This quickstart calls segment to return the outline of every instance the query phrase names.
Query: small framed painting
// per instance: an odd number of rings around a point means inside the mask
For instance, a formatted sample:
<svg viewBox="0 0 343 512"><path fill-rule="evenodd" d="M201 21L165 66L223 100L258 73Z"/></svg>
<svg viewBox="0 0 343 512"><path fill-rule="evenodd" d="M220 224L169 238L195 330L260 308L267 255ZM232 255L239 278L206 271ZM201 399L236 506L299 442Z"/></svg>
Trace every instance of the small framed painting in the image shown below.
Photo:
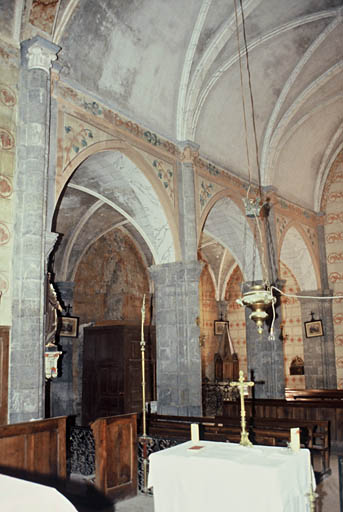
<svg viewBox="0 0 343 512"><path fill-rule="evenodd" d="M323 330L322 321L320 320L311 320L313 321L306 322L304 323L305 329L305 333L307 338L323 336Z"/></svg>
<svg viewBox="0 0 343 512"><path fill-rule="evenodd" d="M78 337L78 330L79 318L77 317L65 316L60 318L61 321L60 326L60 333L59 331L60 336L67 337Z"/></svg>
<svg viewBox="0 0 343 512"><path fill-rule="evenodd" d="M228 321L224 321L220 320L218 321L214 321L214 334L217 335L221 335L225 332L226 328L229 324L229 322Z"/></svg>

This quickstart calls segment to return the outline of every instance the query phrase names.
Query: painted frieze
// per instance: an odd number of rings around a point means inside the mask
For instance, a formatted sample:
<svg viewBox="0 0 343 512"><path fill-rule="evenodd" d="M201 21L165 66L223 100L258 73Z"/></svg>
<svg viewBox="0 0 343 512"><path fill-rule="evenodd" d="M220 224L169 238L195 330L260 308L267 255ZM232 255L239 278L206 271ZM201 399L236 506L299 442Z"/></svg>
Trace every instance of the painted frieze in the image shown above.
<svg viewBox="0 0 343 512"><path fill-rule="evenodd" d="M62 168L65 169L68 164L72 161L75 156L79 154L85 149L98 142L109 140L112 138L109 134L99 129L88 123L68 114L64 114L63 125L63 134L62 149L63 161Z"/></svg>
<svg viewBox="0 0 343 512"><path fill-rule="evenodd" d="M16 137L15 139L16 127L17 105L17 83L18 71L13 62L8 59L4 53L0 52L0 75L1 79L0 86L0 279L1 313L1 325L11 325L11 285L10 276L12 253L13 231L13 180L15 165Z"/></svg>
<svg viewBox="0 0 343 512"><path fill-rule="evenodd" d="M322 207L325 206L325 235L327 262L329 285L335 295L343 296L343 152L338 156L329 173L323 194ZM334 336L336 359L337 379L338 387L343 390L343 314L342 310L343 300L341 297L333 300L332 308L333 312Z"/></svg>

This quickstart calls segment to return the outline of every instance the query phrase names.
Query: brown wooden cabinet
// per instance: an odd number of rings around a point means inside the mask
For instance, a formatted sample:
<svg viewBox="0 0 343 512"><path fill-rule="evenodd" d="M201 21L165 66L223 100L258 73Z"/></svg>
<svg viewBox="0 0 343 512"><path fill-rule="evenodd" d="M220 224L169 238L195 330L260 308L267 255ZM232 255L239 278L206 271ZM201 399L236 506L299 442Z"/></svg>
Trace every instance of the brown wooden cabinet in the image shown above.
<svg viewBox="0 0 343 512"><path fill-rule="evenodd" d="M101 417L142 411L142 403L141 348L140 350L141 329L140 325L130 325L117 322L110 325L102 325L86 328L84 332L83 365L82 394L82 421L84 425ZM144 338L146 342L145 360L146 374L146 401L155 400L155 328L145 325L144 332Z"/></svg>

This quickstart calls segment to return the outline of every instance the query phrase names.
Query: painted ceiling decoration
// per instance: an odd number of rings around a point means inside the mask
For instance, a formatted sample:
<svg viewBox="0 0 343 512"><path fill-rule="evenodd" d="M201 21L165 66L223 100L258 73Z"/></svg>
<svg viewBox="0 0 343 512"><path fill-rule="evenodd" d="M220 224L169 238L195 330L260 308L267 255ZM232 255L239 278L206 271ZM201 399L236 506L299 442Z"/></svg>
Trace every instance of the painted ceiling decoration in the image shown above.
<svg viewBox="0 0 343 512"><path fill-rule="evenodd" d="M0 5L0 32L5 42L15 47L22 41L38 34L61 47L58 57L60 82L93 99L86 108L100 119L111 109L124 119L127 126L144 127L143 137L155 148L163 145L162 139L171 145L188 140L198 145L200 158L209 163L208 179L198 180L201 212L222 186L210 178L224 169L246 182L249 178L245 147L240 84L239 52L244 56L243 27L238 16L240 50L237 41L234 0L124 0L3 0ZM330 167L343 147L343 8L341 0L241 0L244 11L256 121L256 133L260 164L261 186L274 188L279 197L291 202L301 211L320 212L322 197ZM85 250L98 237L117 226L128 231L137 244L148 264L172 261L178 250L159 196L147 178L128 157L114 151L85 160L72 176L65 190L56 222L56 229L64 233L65 257L59 263L63 279L70 278ZM258 253L254 263L254 244L244 216L229 198L221 198L209 213L200 242L200 251L205 259L210 258L217 297L223 297L223 286L237 261L246 279L261 272ZM70 146L70 159L74 158L97 141L112 138L92 128L80 124L66 114L63 138ZM151 156L152 171L170 203L175 203L175 170L170 162ZM15 101L15 92L0 90L0 103ZM0 132L0 144L4 150L13 144L10 134ZM252 157L251 181L255 186L259 184L258 168ZM281 254L288 266L291 257L286 235ZM153 204L146 205L145 193L152 193ZM254 146L253 133L249 125L248 144ZM2 194L9 187L3 179ZM243 256L243 243L247 244L247 254ZM247 85L246 68L242 77ZM304 274L299 280L303 289ZM314 273L310 282L316 284ZM96 171L97 180L91 178Z"/></svg>

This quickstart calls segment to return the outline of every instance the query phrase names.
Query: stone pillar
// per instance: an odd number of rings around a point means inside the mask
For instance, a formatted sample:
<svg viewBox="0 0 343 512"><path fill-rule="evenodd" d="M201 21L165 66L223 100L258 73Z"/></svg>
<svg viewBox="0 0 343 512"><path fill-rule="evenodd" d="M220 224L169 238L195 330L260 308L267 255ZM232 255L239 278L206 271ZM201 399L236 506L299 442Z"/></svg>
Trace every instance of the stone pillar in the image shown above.
<svg viewBox="0 0 343 512"><path fill-rule="evenodd" d="M249 379L253 378L255 382L253 393L256 398L283 399L285 387L283 342L280 325L281 321L279 299L276 305L276 317L274 325L274 339L270 337L270 326L272 315L272 309L269 310L269 316L268 321L264 326L263 332L261 335L257 332L256 323L249 318L251 310L245 307L246 327L246 339L248 375ZM250 283L246 283L243 290L250 288ZM280 285L275 285L280 289Z"/></svg>
<svg viewBox="0 0 343 512"><path fill-rule="evenodd" d="M197 318L199 314L199 281L201 270L201 262L194 261L189 263L176 262L150 267L151 276L154 282L154 295L156 324L157 394L157 410L159 414L182 415L189 416L193 415L198 416L202 414L201 363L199 338L200 330L197 324Z"/></svg>
<svg viewBox="0 0 343 512"><path fill-rule="evenodd" d="M332 300L313 299L301 299L300 301L303 325L304 364L305 384L307 389L335 389L337 385L334 337L334 330L332 318ZM307 338L306 335L304 323L310 321L312 317L316 320L321 320L323 327L323 336L319 336ZM297 295L314 296L333 296L332 290L326 289L321 290L301 292Z"/></svg>
<svg viewBox="0 0 343 512"><path fill-rule="evenodd" d="M73 296L75 283L72 281L59 281L55 283L55 288L58 294L59 299L63 308L66 310L66 309L69 304L72 308L73 302ZM73 313L71 308L70 314L73 316Z"/></svg>
<svg viewBox="0 0 343 512"><path fill-rule="evenodd" d="M38 36L23 42L21 46L21 59L18 130L17 164L15 182L16 199L15 208L13 274L14 278L12 315L13 321L11 336L9 380L9 422L14 423L44 417L44 302L45 292L44 287L46 271L46 246L51 246L51 239L57 236L46 232L46 212L49 127L50 83L50 67L60 48Z"/></svg>
<svg viewBox="0 0 343 512"><path fill-rule="evenodd" d="M154 285L154 295L156 331L157 367L157 411L162 414L183 415L189 416L202 414L201 360L199 336L200 330L197 321L199 317L199 282L202 266L197 260L197 243L195 187L193 160L198 154L198 146L186 140L178 144L181 153L181 159L178 169L178 186L179 226L180 242L182 253L182 262L176 262L153 266L150 270Z"/></svg>
<svg viewBox="0 0 343 512"><path fill-rule="evenodd" d="M76 402L75 397L76 391L78 387L77 383L80 369L76 364L74 369L73 361L76 354L73 353L79 349L79 339L64 337L59 337L59 348L63 353L60 359L59 365L60 369L58 377L51 380L50 387L50 401L51 405L50 410L52 416L74 415ZM63 308L73 304L73 300L74 282L56 282L54 285ZM73 315L71 310L71 316Z"/></svg>
<svg viewBox="0 0 343 512"><path fill-rule="evenodd" d="M193 143L187 141L179 144L180 149L183 150L182 161L179 168L179 185L178 189L179 195L179 229L182 252L182 258L184 262L193 261L197 261L197 240L195 194L195 186L193 160L197 153L199 146Z"/></svg>
<svg viewBox="0 0 343 512"><path fill-rule="evenodd" d="M270 336L270 330L272 318L272 308L268 310L269 317L265 323L262 335L258 334L255 323L249 317L251 310L246 307L246 342L247 352L248 378L253 378L255 382L253 393L256 398L284 399L285 386L283 341L281 329L281 307L279 297L274 293L278 300L275 305L276 318L273 327L275 336ZM283 283L279 280L278 269L278 245L275 214L273 207L273 201L276 191L273 187L264 187L264 194L268 199L262 210L259 220L261 229L264 234L264 253L260 255L263 268L264 279L268 279L269 283L274 284L278 289L282 289ZM245 283L243 288L246 292L251 285L256 283Z"/></svg>

